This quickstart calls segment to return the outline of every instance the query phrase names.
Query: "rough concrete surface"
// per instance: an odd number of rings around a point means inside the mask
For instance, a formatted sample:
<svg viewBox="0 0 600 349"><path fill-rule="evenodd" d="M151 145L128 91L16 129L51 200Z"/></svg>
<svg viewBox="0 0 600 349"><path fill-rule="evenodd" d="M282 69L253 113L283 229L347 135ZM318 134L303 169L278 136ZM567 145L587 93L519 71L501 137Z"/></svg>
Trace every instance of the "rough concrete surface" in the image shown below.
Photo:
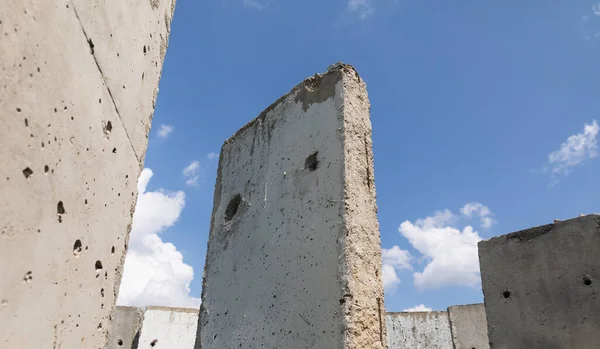
<svg viewBox="0 0 600 349"><path fill-rule="evenodd" d="M144 316L144 310L140 308L117 306L110 325L108 339L105 349L137 349Z"/></svg>
<svg viewBox="0 0 600 349"><path fill-rule="evenodd" d="M144 317L138 348L171 349L191 349L195 346L196 330L198 322L198 309L173 308L165 307L147 307ZM227 335L224 331L222 334Z"/></svg>
<svg viewBox="0 0 600 349"><path fill-rule="evenodd" d="M221 151L203 284L200 318L196 348L385 348L385 335L380 238L376 211L369 103L365 85L353 68L343 64L336 64L327 73L306 79L225 142Z"/></svg>
<svg viewBox="0 0 600 349"><path fill-rule="evenodd" d="M487 325L484 304L472 304L468 305L462 305L452 306L448 308L448 312L454 349L489 349L487 330Z"/></svg>
<svg viewBox="0 0 600 349"><path fill-rule="evenodd" d="M122 32L132 25L132 13L145 13L145 20L164 22L165 14L152 9L153 4L159 4L159 9L172 8L170 0L129 2L106 1L74 2L59 0L38 1L30 0L14 1L0 0L0 68L0 119L0 157L3 161L0 173L0 242L0 348L102 348L107 338L107 329L119 286L132 215L137 195L136 183L144 153L148 127L128 126L136 122L149 125L156 86L163 62L153 57L142 65L141 59L126 51L120 52L121 61L110 60L115 47L136 47L142 53L142 37L134 40L134 34ZM154 78L144 85L139 71L138 81L128 81L129 76L121 75L121 92L108 80L117 78L111 71L132 70L132 64ZM156 27L147 31L131 30L141 35L166 36L167 28ZM99 25L109 18L121 24L107 30ZM111 40L114 46L107 48L101 46Z"/></svg>
<svg viewBox="0 0 600 349"><path fill-rule="evenodd" d="M415 312L387 313L386 318L388 349L453 349L453 346L448 316L448 312L444 311L435 311L433 312Z"/></svg>
<svg viewBox="0 0 600 349"><path fill-rule="evenodd" d="M479 243L479 254L490 345L492 349L541 348L547 349L580 348L598 348L600 344L600 300L599 294L600 263L600 215L594 214L497 237Z"/></svg>

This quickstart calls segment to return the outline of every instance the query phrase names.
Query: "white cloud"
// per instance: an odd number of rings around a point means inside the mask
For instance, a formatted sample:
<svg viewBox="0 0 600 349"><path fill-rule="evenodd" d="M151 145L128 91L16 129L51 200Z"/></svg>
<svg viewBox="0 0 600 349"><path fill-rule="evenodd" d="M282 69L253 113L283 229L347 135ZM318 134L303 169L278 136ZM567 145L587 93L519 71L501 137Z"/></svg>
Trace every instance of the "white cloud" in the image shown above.
<svg viewBox="0 0 600 349"><path fill-rule="evenodd" d="M395 291L397 287L401 282L397 275L395 270L393 266L388 264L384 264L383 267L383 275L384 289L391 292Z"/></svg>
<svg viewBox="0 0 600 349"><path fill-rule="evenodd" d="M600 16L600 3L598 3L594 5L593 4L592 9L594 14L598 16Z"/></svg>
<svg viewBox="0 0 600 349"><path fill-rule="evenodd" d="M553 175L568 175L572 168L577 165L588 159L595 158L598 154L598 137L599 127L595 119L591 124L584 124L583 132L568 137L558 150L553 152L548 155L548 163L545 170L550 169Z"/></svg>
<svg viewBox="0 0 600 349"><path fill-rule="evenodd" d="M184 177L186 177L186 185L195 186L199 185L198 184L199 176L200 165L199 161L195 160L194 159L188 166L184 168L183 173Z"/></svg>
<svg viewBox="0 0 600 349"><path fill-rule="evenodd" d="M210 152L207 154L207 158L210 160L213 160L218 158L219 156L219 154L214 152Z"/></svg>
<svg viewBox="0 0 600 349"><path fill-rule="evenodd" d="M268 1L248 0L243 0L243 5L246 7L252 8L256 9L261 10L268 6Z"/></svg>
<svg viewBox="0 0 600 349"><path fill-rule="evenodd" d="M432 308L427 307L423 304L420 304L413 307L402 310L405 312L431 312L432 310Z"/></svg>
<svg viewBox="0 0 600 349"><path fill-rule="evenodd" d="M413 223L409 221L402 222L398 230L422 256L427 263L423 271L414 273L414 283L419 288L434 288L451 285L458 286L476 286L480 283L477 243L482 240L478 233L470 226L463 227L462 231L454 227L459 217L447 210L436 212L432 216L417 220ZM470 208L466 207L465 212L469 212Z"/></svg>
<svg viewBox="0 0 600 349"><path fill-rule="evenodd" d="M371 0L348 0L347 9L352 13L356 14L361 20L366 18L374 13L374 9L371 3Z"/></svg>
<svg viewBox="0 0 600 349"><path fill-rule="evenodd" d="M193 279L193 268L183 262L183 256L172 243L164 242L158 234L176 223L185 205L185 195L182 191L172 192L161 190L149 192L145 190L153 174L152 170L146 168L142 172L138 181L138 187L139 195L135 210L127 255L117 303L123 305L143 307L148 305L182 307L199 307L200 299L190 296L190 284Z"/></svg>
<svg viewBox="0 0 600 349"><path fill-rule="evenodd" d="M163 124L159 125L158 133L158 137L162 139L166 139L174 130L174 128L172 125L168 125Z"/></svg>
<svg viewBox="0 0 600 349"><path fill-rule="evenodd" d="M394 292L401 281L396 274L396 270L408 269L412 269L410 252L402 249L395 245L390 249L382 249L383 267L383 273L384 289L390 292Z"/></svg>
<svg viewBox="0 0 600 349"><path fill-rule="evenodd" d="M471 219L474 214L480 217L481 227L485 229L489 229L493 224L497 223L488 207L479 203L476 202L472 203L468 203L460 209L461 213Z"/></svg>

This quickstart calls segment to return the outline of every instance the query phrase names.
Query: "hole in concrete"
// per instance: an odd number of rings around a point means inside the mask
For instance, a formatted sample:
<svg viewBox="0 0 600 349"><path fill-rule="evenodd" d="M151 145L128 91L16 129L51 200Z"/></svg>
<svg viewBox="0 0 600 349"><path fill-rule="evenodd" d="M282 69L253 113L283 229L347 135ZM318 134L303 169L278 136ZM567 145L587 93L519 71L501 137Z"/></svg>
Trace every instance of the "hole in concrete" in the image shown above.
<svg viewBox="0 0 600 349"><path fill-rule="evenodd" d="M28 122L27 118L24 119L25 125L27 128L28 126Z"/></svg>
<svg viewBox="0 0 600 349"><path fill-rule="evenodd" d="M116 253L115 252L115 248L116 247L112 246L111 251L112 254Z"/></svg>
<svg viewBox="0 0 600 349"><path fill-rule="evenodd" d="M592 284L592 280L591 277L586 275L586 276L583 277L583 284L586 286L590 286Z"/></svg>
<svg viewBox="0 0 600 349"><path fill-rule="evenodd" d="M510 290L504 290L502 294L503 298L507 299L510 298L511 294Z"/></svg>
<svg viewBox="0 0 600 349"><path fill-rule="evenodd" d="M112 130L112 125L111 121L108 121L105 126L104 129L104 133L108 135Z"/></svg>
<svg viewBox="0 0 600 349"><path fill-rule="evenodd" d="M313 154L306 158L305 163L305 169L307 169L310 171L315 171L318 167L318 162L317 158L318 152L313 153Z"/></svg>
<svg viewBox="0 0 600 349"><path fill-rule="evenodd" d="M122 339L118 339L117 344L119 345L117 346L122 346L123 344L123 340Z"/></svg>
<svg viewBox="0 0 600 349"><path fill-rule="evenodd" d="M33 171L28 167L23 170L23 175L24 173L25 178L29 178L33 173Z"/></svg>
<svg viewBox="0 0 600 349"><path fill-rule="evenodd" d="M151 347L154 347L158 341L157 339L153 339L150 344Z"/></svg>
<svg viewBox="0 0 600 349"><path fill-rule="evenodd" d="M104 288L101 288L100 293L101 293L101 297L104 297Z"/></svg>
<svg viewBox="0 0 600 349"><path fill-rule="evenodd" d="M94 45L91 38L89 40L88 38L88 43L90 48L91 54L94 54Z"/></svg>
<svg viewBox="0 0 600 349"><path fill-rule="evenodd" d="M102 330L102 323L99 323L97 327L97 330L100 330L98 331Z"/></svg>
<svg viewBox="0 0 600 349"><path fill-rule="evenodd" d="M32 275L32 271L28 271L25 275L23 279L26 283L30 283L31 282L33 278Z"/></svg>
<svg viewBox="0 0 600 349"><path fill-rule="evenodd" d="M100 260L97 260L95 263L95 268L98 273L103 268L102 264Z"/></svg>
<svg viewBox="0 0 600 349"><path fill-rule="evenodd" d="M143 53L146 54L147 52L146 46L144 44L143 49Z"/></svg>
<svg viewBox="0 0 600 349"><path fill-rule="evenodd" d="M112 153L116 153L117 149L115 148L113 148Z"/></svg>
<svg viewBox="0 0 600 349"><path fill-rule="evenodd" d="M49 166L47 165L45 165L44 168L44 172L47 174L49 170Z"/></svg>
<svg viewBox="0 0 600 349"><path fill-rule="evenodd" d="M225 214L225 221L229 221L234 217L238 210L240 203L241 205L242 198L240 194L236 194L230 201L226 209Z"/></svg>
<svg viewBox="0 0 600 349"><path fill-rule="evenodd" d="M66 213L64 206L62 201L59 201L57 205L57 214L61 215Z"/></svg>
<svg viewBox="0 0 600 349"><path fill-rule="evenodd" d="M17 113L18 112L21 112L21 108L16 108Z"/></svg>
<svg viewBox="0 0 600 349"><path fill-rule="evenodd" d="M73 254L78 257L82 251L82 246L81 239L80 241L79 239L75 241L73 248Z"/></svg>

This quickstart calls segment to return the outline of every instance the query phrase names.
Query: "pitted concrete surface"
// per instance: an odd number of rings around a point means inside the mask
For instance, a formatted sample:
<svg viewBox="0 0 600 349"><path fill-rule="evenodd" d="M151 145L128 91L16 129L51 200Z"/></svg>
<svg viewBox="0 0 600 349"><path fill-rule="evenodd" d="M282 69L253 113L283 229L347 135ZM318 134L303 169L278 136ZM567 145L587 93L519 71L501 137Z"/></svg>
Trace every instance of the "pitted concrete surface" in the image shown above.
<svg viewBox="0 0 600 349"><path fill-rule="evenodd" d="M598 348L600 341L600 299L599 295L600 262L600 215L595 214L533 228L479 242L479 254L490 345L493 349L529 348L533 349Z"/></svg>
<svg viewBox="0 0 600 349"><path fill-rule="evenodd" d="M137 59L126 52L121 55L122 61L104 61L104 55L117 54L112 49L118 46L137 47L143 43L119 26L110 32L94 27L106 17L129 23L131 13L145 13L145 20L160 21L166 14L144 10L152 7L150 2L94 2L87 5L102 13L89 14L81 3L59 0L38 1L28 0L16 1L0 0L0 33L2 37L0 48L0 104L2 127L0 131L0 157L3 161L0 171L0 272L3 280L0 286L0 348L103 348L106 341L110 315L114 309L137 191L136 183L146 145L147 127L128 127L126 121L149 124L156 85L162 62L158 60L143 66L154 79L123 102L137 105L138 109L113 102L118 94L107 82L107 71L131 69L130 64L141 65ZM112 39L116 46L102 48L100 37ZM162 4L158 8L172 7L172 3ZM155 34L151 29L139 35ZM124 82L126 89L136 84Z"/></svg>
<svg viewBox="0 0 600 349"><path fill-rule="evenodd" d="M448 308L448 312L454 349L489 349L487 330L487 323L485 313L485 309L483 304L472 304L468 305L462 305L452 306Z"/></svg>
<svg viewBox="0 0 600 349"><path fill-rule="evenodd" d="M307 79L226 141L221 151L204 280L200 318L196 348L337 348L385 348L385 333L380 241L376 212L368 97L364 83L351 66L339 65L326 73Z"/></svg>
<svg viewBox="0 0 600 349"><path fill-rule="evenodd" d="M144 310L140 308L117 306L111 322L108 339L105 349L137 349L138 347L140 333L144 316Z"/></svg>
<svg viewBox="0 0 600 349"><path fill-rule="evenodd" d="M388 349L453 349L453 345L447 311L435 311L433 312L415 312L387 313L386 318Z"/></svg>
<svg viewBox="0 0 600 349"><path fill-rule="evenodd" d="M138 346L139 349L145 348L164 349L190 349L194 348L198 318L198 309L159 307L147 307L144 315L144 319Z"/></svg>

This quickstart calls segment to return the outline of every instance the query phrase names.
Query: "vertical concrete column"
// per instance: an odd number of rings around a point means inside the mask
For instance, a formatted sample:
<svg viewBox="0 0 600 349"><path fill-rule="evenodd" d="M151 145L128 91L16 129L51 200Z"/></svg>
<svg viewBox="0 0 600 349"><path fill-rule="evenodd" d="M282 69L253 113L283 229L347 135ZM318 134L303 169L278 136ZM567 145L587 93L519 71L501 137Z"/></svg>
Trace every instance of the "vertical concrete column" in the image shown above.
<svg viewBox="0 0 600 349"><path fill-rule="evenodd" d="M139 308L117 306L115 312L112 317L111 324L109 331L108 340L105 349L137 349L144 316L144 310Z"/></svg>
<svg viewBox="0 0 600 349"><path fill-rule="evenodd" d="M487 325L484 304L472 304L468 305L462 305L452 306L448 308L448 313L454 349L489 349L487 330Z"/></svg>
<svg viewBox="0 0 600 349"><path fill-rule="evenodd" d="M110 316L117 296L137 192L136 181L142 166L174 5L172 0L127 1L107 0L44 0L0 0L0 125L0 264L0 348L101 348L105 345Z"/></svg>
<svg viewBox="0 0 600 349"><path fill-rule="evenodd" d="M490 346L494 349L533 348L600 348L600 283L600 215L594 214L525 230L479 242L479 255Z"/></svg>
<svg viewBox="0 0 600 349"><path fill-rule="evenodd" d="M386 348L380 239L376 209L369 104L365 83L351 66L337 63L325 73L308 78L278 100L224 143L221 151L205 269L196 348L375 348Z"/></svg>

